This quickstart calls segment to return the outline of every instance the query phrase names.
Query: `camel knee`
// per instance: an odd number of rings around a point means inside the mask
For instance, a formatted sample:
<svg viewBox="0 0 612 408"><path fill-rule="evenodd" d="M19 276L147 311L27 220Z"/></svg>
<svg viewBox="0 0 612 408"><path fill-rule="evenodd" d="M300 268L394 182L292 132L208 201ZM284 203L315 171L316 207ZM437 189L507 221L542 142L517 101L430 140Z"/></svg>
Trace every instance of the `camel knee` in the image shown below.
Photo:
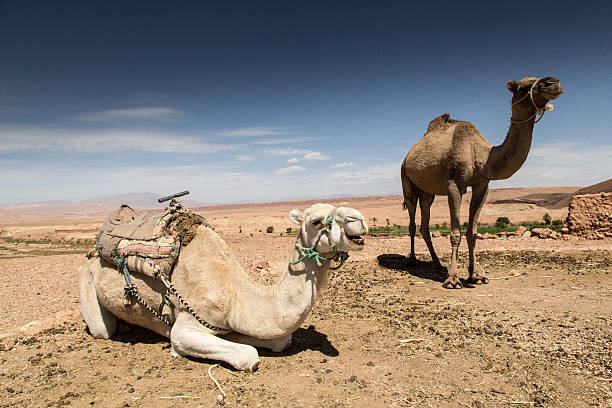
<svg viewBox="0 0 612 408"><path fill-rule="evenodd" d="M476 231L468 229L466 232L465 237L466 235L466 239L469 245L473 245L476 241Z"/></svg>
<svg viewBox="0 0 612 408"><path fill-rule="evenodd" d="M410 222L409 227L409 232L411 236L415 235L416 231L416 224L414 222Z"/></svg>

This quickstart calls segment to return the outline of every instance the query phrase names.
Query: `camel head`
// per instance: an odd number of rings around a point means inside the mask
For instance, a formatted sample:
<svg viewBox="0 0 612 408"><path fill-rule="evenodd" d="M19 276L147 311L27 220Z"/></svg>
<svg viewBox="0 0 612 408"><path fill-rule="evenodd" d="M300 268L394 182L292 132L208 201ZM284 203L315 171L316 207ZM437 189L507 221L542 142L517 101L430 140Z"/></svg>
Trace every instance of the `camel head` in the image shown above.
<svg viewBox="0 0 612 408"><path fill-rule="evenodd" d="M335 207L329 204L318 204L313 205L302 213L297 208L290 211L289 216L291 221L300 226L299 239L303 247L312 247L321 254L326 254L338 252L361 251L364 247L364 239L360 236L368 233L368 227L364 217L359 211L348 207Z"/></svg>
<svg viewBox="0 0 612 408"><path fill-rule="evenodd" d="M538 78L532 77L526 77L517 82L512 80L507 82L507 89L513 93L512 105L525 111L542 110L546 108L548 101L555 99L561 95L564 90L559 80L553 77Z"/></svg>

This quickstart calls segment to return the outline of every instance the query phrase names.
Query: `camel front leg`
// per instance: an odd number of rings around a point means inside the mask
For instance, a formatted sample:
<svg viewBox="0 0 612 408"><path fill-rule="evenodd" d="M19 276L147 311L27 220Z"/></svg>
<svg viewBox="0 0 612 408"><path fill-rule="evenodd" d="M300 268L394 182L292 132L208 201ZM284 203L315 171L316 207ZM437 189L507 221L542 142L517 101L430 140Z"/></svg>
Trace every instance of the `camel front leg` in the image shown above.
<svg viewBox="0 0 612 408"><path fill-rule="evenodd" d="M292 334L283 337L272 339L262 339L258 338L235 332L233 332L223 336L223 338L229 341L237 343L246 344L256 347L264 348L270 350L274 352L281 352L289 348L291 344L292 340Z"/></svg>
<svg viewBox="0 0 612 408"><path fill-rule="evenodd" d="M430 216L430 208L435 198L435 195L430 194L420 191L419 196L419 202L421 213L421 224L420 231L423 238L428 248L433 263L434 269L442 269L442 266L435 252L431 238L429 226Z"/></svg>
<svg viewBox="0 0 612 408"><path fill-rule="evenodd" d="M257 351L253 346L235 343L218 337L214 335L207 329L201 325L188 312L180 312L172 328L170 337L172 346L173 355L189 356L227 362L237 370L248 371L255 371L258 367L260 362Z"/></svg>
<svg viewBox="0 0 612 408"><path fill-rule="evenodd" d="M475 268L475 251L477 227L477 223L480 211L486 199L489 190L488 187L488 183L477 186L472 186L472 195L469 212L469 217L468 228L466 234L469 252L469 264L468 268L469 274L469 283L484 284L488 283L488 280L485 276L484 271L477 271Z"/></svg>
<svg viewBox="0 0 612 408"><path fill-rule="evenodd" d="M451 237L450 237L452 249L451 258L451 264L448 270L448 276L442 286L446 288L462 288L463 286L458 276L457 268L458 260L458 249L461 241L460 224L460 212L462 196L457 186L454 181L450 181L448 187L448 200L451 222Z"/></svg>

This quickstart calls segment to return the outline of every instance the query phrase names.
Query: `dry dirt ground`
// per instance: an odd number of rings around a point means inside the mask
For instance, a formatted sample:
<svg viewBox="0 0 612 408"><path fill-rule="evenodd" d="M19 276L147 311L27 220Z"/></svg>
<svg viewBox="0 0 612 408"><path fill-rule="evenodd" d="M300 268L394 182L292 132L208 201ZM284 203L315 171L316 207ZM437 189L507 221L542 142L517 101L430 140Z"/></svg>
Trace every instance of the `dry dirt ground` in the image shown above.
<svg viewBox="0 0 612 408"><path fill-rule="evenodd" d="M94 340L88 335L78 313L77 268L84 260L85 246L10 242L0 254L0 407L217 407L218 390L208 374L209 370L226 392L225 406L270 407L612 407L612 243L608 240L595 241L579 240L561 241L516 238L478 241L479 261L491 280L489 284L455 290L442 289L443 273L430 270L428 253L420 237L416 240L420 265L410 267L405 260L410 246L408 236L368 236L365 252L353 254L341 270L333 272L328 290L295 336L291 348L281 355L261 350L262 362L257 373L236 372L224 365L213 366L214 362L170 357L169 340L135 327L108 340ZM241 264L261 280L272 282L276 273L252 267L259 260L266 260L274 267L284 265L295 238L282 233L289 225L285 209L308 206L308 202L209 208L198 211L228 240ZM92 222L38 222L1 228L12 237L56 237L92 239ZM406 214L399 211L397 199L381 197L367 200L347 199L344 204L360 209L367 218L407 225ZM483 209L485 216L509 216L513 222L541 217L546 209L510 206ZM444 264L448 263L450 248L448 237L433 239ZM461 266L466 268L466 240L462 241ZM447 210L440 204L439 223L448 219ZM274 225L275 233L266 234L267 225ZM552 216L564 219L563 212Z"/></svg>

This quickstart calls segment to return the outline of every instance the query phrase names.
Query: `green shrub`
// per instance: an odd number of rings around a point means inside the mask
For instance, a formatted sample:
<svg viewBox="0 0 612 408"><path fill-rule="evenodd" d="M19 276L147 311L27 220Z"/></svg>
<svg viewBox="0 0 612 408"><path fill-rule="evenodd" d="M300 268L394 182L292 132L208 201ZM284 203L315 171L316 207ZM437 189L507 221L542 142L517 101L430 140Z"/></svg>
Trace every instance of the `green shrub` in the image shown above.
<svg viewBox="0 0 612 408"><path fill-rule="evenodd" d="M496 221L495 226L500 229L503 229L507 227L510 223L510 221L508 217L498 217Z"/></svg>
<svg viewBox="0 0 612 408"><path fill-rule="evenodd" d="M273 226L269 226L266 228L266 232L268 233L272 233L274 231L274 227Z"/></svg>
<svg viewBox="0 0 612 408"><path fill-rule="evenodd" d="M563 226L564 224L563 220L559 219L556 219L552 221L552 225L557 226Z"/></svg>
<svg viewBox="0 0 612 408"><path fill-rule="evenodd" d="M550 225L552 221L552 217L547 213L546 212L543 216L543 220L546 225Z"/></svg>

